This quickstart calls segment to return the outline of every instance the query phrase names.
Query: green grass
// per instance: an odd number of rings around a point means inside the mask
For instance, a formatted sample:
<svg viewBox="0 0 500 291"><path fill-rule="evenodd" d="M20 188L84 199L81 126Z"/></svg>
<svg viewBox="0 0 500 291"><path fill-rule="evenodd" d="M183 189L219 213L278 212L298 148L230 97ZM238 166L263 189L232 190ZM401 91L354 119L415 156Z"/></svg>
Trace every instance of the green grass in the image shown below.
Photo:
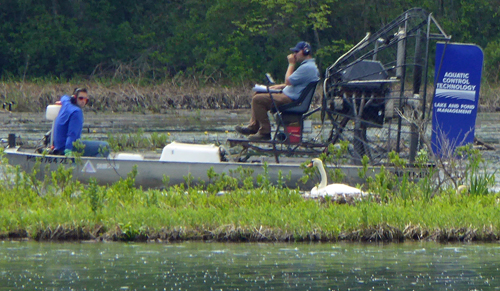
<svg viewBox="0 0 500 291"><path fill-rule="evenodd" d="M91 230L101 227L107 231L103 235L110 237L116 235L125 239L134 239L140 234L153 237L159 233L181 231L180 239L187 239L209 233L211 238L227 236L238 230L244 233L263 233L271 241L287 239L291 236L295 240L303 240L314 234L322 239L335 241L342 235L388 226L402 232L410 227L418 226L418 232L429 232L428 238L441 231L460 230L474 230L479 235L487 236L492 233L497 235L500 224L500 214L497 195L477 196L462 196L444 195L436 197L430 203L420 199L408 201L401 199L395 199L386 204L373 201L360 202L355 205L329 203L316 200L304 200L297 190L270 188L251 190L236 190L221 196L206 193L196 189L184 190L178 187L173 187L165 191L155 190L145 191L125 186L125 180L107 188L97 187L101 205L94 210L91 201L90 187L78 189L82 194L66 197L48 193L42 196L30 194L29 191L18 191L3 189L0 197L3 206L0 212L0 231L6 236L10 233L26 231L28 235L34 238L46 231L61 228L68 230L80 228ZM409 232L407 240L415 234Z"/></svg>
<svg viewBox="0 0 500 291"><path fill-rule="evenodd" d="M162 133L160 134L155 132L148 135L143 132L140 128L136 133L122 134L116 134L108 133L107 137L107 141L113 151L117 152L125 150L135 149L139 149L154 150L159 148L163 148L170 141L169 134Z"/></svg>
<svg viewBox="0 0 500 291"><path fill-rule="evenodd" d="M61 169L42 181L34 180L34 174L23 173L17 168L2 166L7 177L0 184L0 237L5 238L27 237L39 240L105 239L110 240L186 240L253 241L334 241L340 240L357 241L397 241L423 239L446 241L495 240L499 237L500 222L499 195L488 193L458 195L450 188L442 188L431 198L418 192L420 182L407 181L407 186L400 189L387 181L395 177L385 177L383 182L374 179L367 184L373 196L353 204L340 204L324 199L315 200L305 199L297 189L290 189L272 185L262 176L258 181L258 189L253 187L245 174L238 179L216 174L210 171L206 174L212 179L211 185L191 187L184 185L175 185L163 190L143 190L134 187L135 172L130 173L127 178L107 187L99 186L94 179L87 186L71 179L71 171ZM226 190L225 195L216 195L222 190ZM476 169L468 168L470 176ZM390 184L392 189L381 188Z"/></svg>
<svg viewBox="0 0 500 291"><path fill-rule="evenodd" d="M396 241L423 239L446 241L497 240L500 235L500 195L489 192L488 187L494 183L494 174L486 174L487 166L479 151L466 146L458 150L459 155L468 157L459 161L464 164L463 173L458 172L447 182L442 180L437 186L432 178L427 178L414 181L405 176L397 178L388 171L382 171L374 177L368 177L363 187L371 195L362 201L340 204L329 199L305 199L300 191L272 184L264 174L255 179L243 170L238 178L216 173L210 169L207 173L210 183L192 186L191 177L186 177L186 184L169 186L166 178L165 189L144 190L135 186L136 168L125 178L109 186L99 186L94 179L85 185L72 179L72 170L61 167L48 175L41 181L35 178L37 171L35 166L32 173L24 173L17 167L7 166L5 158L0 165L3 177L0 183L0 238L30 237L39 240L95 239L130 240L172 240L203 239L227 241L335 241L339 240L360 241ZM331 148L331 155L323 157L326 161L340 167L343 144L338 148ZM451 180L456 176L469 183L469 193L459 194L454 191L458 181ZM390 161L393 166L404 168L404 162L394 153L390 153ZM340 178L339 167L330 171L330 176ZM311 178L315 173L305 169L304 178ZM360 171L362 178L369 169L365 158L364 170ZM420 157L421 162L426 163L429 159Z"/></svg>

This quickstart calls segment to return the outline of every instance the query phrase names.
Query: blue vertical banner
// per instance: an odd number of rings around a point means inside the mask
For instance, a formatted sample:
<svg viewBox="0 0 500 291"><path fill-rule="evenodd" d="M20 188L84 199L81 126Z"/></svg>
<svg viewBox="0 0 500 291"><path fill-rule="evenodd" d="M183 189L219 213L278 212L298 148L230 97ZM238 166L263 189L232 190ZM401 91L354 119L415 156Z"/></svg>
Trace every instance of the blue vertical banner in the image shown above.
<svg viewBox="0 0 500 291"><path fill-rule="evenodd" d="M436 51L435 80L436 91L433 100L432 131L432 149L435 154L441 156L447 156L452 155L456 147L468 144L473 143L480 89L481 78L483 63L483 53L481 48L476 45L471 44L451 43L437 43Z"/></svg>

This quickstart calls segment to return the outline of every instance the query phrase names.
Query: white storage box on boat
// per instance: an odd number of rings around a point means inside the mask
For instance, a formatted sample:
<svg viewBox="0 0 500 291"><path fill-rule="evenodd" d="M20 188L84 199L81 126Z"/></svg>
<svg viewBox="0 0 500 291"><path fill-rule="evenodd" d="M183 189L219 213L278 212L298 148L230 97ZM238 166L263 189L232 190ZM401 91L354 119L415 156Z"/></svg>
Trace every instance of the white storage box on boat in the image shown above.
<svg viewBox="0 0 500 291"><path fill-rule="evenodd" d="M55 120L58 115L59 111L60 111L61 105L57 104L50 104L52 105L48 105L46 109L46 119L49 120Z"/></svg>
<svg viewBox="0 0 500 291"><path fill-rule="evenodd" d="M303 133L312 133L312 121L310 120L304 120L303 123Z"/></svg>
<svg viewBox="0 0 500 291"><path fill-rule="evenodd" d="M117 160L144 160L144 156L142 154L126 153L119 153L115 155L114 159Z"/></svg>
<svg viewBox="0 0 500 291"><path fill-rule="evenodd" d="M217 163L221 162L221 158L220 151L219 147L214 145L215 144L207 145L190 144L173 142L164 147L161 154L160 161L182 162L200 162Z"/></svg>

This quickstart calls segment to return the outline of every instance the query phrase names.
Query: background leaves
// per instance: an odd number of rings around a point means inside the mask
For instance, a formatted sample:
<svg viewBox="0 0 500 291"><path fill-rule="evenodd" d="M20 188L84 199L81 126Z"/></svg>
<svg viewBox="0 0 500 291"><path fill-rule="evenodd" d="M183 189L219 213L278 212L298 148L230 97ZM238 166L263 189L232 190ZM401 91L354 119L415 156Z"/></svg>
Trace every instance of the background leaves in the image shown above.
<svg viewBox="0 0 500 291"><path fill-rule="evenodd" d="M263 72L270 72L279 79L285 74L287 49L301 39L311 42L322 71L368 32L374 32L409 8L422 7L433 14L454 42L476 43L486 51L486 77L497 79L499 64L500 21L497 1L491 0L458 1L454 0L411 0L407 1L389 0L353 0L349 1L329 0L230 0L209 1L205 0L71 0L67 1L55 0L34 1L30 0L3 0L0 9L0 70L3 78L28 78L52 76L63 80L79 77L146 78L152 80L162 80L179 75L205 75L209 81L222 81L260 80Z"/></svg>

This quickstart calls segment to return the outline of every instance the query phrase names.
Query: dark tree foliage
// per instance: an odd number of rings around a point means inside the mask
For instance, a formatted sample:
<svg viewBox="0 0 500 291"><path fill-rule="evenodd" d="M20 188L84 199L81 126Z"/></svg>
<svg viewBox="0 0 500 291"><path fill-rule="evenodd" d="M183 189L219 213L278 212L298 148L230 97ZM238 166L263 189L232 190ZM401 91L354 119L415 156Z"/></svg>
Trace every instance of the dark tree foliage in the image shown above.
<svg viewBox="0 0 500 291"><path fill-rule="evenodd" d="M468 1L446 0L353 0L349 1L331 0L89 0L3 0L0 6L0 69L3 77L17 78L50 76L65 79L81 76L110 76L124 78L164 79L187 74L203 75L212 80L226 79L234 81L255 79L260 77L265 70L278 77L285 73L287 49L301 39L313 43L315 53L322 70L364 36L366 32L375 31L409 8L421 7L432 13L448 34L452 35L454 42L476 43L486 51L486 69L498 70L500 62L500 22L498 0L472 0Z"/></svg>

